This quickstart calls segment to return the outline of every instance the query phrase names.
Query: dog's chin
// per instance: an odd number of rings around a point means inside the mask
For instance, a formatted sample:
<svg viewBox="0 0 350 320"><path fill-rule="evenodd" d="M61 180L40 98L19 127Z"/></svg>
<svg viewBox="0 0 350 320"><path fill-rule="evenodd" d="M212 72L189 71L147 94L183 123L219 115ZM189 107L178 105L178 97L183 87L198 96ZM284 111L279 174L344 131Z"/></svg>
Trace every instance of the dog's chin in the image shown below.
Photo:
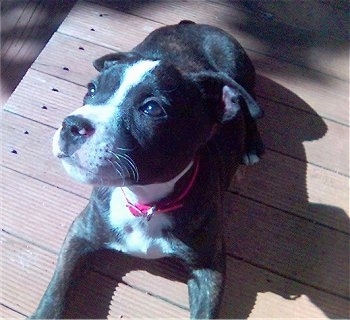
<svg viewBox="0 0 350 320"><path fill-rule="evenodd" d="M68 161L62 160L62 164L65 170L69 176L78 182L91 185L98 186L96 185L105 186L116 186L116 187L129 185L132 184L129 177L121 177L120 175L111 173L103 172L103 170L99 170L95 172L91 170L77 166L72 164Z"/></svg>

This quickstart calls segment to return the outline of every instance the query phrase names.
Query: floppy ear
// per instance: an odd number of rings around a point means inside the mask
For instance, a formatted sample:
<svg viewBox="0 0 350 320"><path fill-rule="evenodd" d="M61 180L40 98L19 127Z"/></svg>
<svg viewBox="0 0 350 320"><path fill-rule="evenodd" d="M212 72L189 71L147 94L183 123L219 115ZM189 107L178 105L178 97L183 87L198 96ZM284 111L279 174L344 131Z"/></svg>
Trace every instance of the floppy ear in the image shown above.
<svg viewBox="0 0 350 320"><path fill-rule="evenodd" d="M139 56L135 53L131 52L115 52L117 53L113 53L105 55L97 59L93 62L93 65L98 72L102 71L102 70L110 68L112 66L117 62L121 60L129 60L134 59Z"/></svg>
<svg viewBox="0 0 350 320"><path fill-rule="evenodd" d="M257 119L263 117L263 111L253 98L241 85L224 73L220 72L205 71L197 74L192 74L191 78L196 82L205 98L218 100L220 94L224 106L223 110L219 110L218 114L219 118L219 122L225 122L233 119L241 109L242 105L242 98L245 102L248 109L247 111L253 119Z"/></svg>
<svg viewBox="0 0 350 320"><path fill-rule="evenodd" d="M225 122L234 119L237 114L240 110L241 109L240 104L240 97L237 91L230 87L226 85L222 88L222 100L224 104L224 108L223 113L221 117L220 122L224 123Z"/></svg>

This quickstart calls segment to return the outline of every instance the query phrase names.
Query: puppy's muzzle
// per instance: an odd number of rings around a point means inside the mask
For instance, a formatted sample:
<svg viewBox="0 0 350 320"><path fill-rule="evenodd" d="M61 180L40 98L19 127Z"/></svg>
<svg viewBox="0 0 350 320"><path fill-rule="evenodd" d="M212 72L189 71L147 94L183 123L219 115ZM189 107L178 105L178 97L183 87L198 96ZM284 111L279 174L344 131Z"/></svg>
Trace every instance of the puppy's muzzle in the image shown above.
<svg viewBox="0 0 350 320"><path fill-rule="evenodd" d="M89 137L93 135L95 131L95 129L90 121L83 117L78 115L71 115L64 119L60 133L60 138L59 142L60 148L62 152L58 157L60 158L69 157L83 145Z"/></svg>

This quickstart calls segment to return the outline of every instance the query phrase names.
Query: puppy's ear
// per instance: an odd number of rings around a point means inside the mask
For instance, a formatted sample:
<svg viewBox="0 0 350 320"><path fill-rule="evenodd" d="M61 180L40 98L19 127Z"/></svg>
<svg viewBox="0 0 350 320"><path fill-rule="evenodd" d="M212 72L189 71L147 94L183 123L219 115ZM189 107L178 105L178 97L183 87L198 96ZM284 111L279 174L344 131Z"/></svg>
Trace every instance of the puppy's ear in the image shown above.
<svg viewBox="0 0 350 320"><path fill-rule="evenodd" d="M219 120L223 123L230 120L234 119L237 114L240 110L241 109L240 102L240 96L238 92L234 89L226 85L222 87L222 100L224 105L224 109L222 115L221 115Z"/></svg>
<svg viewBox="0 0 350 320"><path fill-rule="evenodd" d="M113 53L105 55L97 59L93 62L93 65L97 71L101 71L109 68L115 64L117 62L123 60L129 60L137 58L139 56L135 53L131 52L115 52L117 53Z"/></svg>
<svg viewBox="0 0 350 320"><path fill-rule="evenodd" d="M263 111L253 98L241 85L224 73L207 71L190 76L198 85L203 95L204 99L208 99L214 101L218 104L220 98L223 105L223 109L218 110L219 122L225 122L233 119L241 109L243 105L242 99L244 100L248 110L241 110L244 112L248 112L253 119L257 119L263 117Z"/></svg>

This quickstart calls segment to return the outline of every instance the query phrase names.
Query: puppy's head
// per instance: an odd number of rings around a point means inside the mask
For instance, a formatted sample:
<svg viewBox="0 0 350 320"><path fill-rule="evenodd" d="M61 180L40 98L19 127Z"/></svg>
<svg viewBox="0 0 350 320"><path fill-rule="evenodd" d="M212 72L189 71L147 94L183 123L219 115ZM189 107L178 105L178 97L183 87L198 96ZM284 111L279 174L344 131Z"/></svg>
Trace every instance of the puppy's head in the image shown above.
<svg viewBox="0 0 350 320"><path fill-rule="evenodd" d="M101 74L88 85L88 91L85 97L83 106L76 110L63 120L62 126L56 132L53 141L53 153L61 159L68 174L79 181L91 184L120 186L134 184L147 184L168 181L183 170L193 158L198 150L207 142L218 123L233 119L239 110L239 104L237 98L240 94L237 89L211 76L203 76L199 77L184 75L169 63L144 59L131 54L116 54L102 57L93 63Z"/></svg>

